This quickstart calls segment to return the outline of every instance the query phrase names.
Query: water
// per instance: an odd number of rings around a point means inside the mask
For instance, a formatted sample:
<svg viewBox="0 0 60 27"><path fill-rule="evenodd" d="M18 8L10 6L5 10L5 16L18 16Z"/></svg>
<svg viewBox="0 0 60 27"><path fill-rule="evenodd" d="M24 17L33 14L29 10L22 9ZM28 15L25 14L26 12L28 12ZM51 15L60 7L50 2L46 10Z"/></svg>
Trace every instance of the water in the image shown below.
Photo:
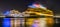
<svg viewBox="0 0 60 27"><path fill-rule="evenodd" d="M3 21L3 27L10 27L10 18L4 18Z"/></svg>

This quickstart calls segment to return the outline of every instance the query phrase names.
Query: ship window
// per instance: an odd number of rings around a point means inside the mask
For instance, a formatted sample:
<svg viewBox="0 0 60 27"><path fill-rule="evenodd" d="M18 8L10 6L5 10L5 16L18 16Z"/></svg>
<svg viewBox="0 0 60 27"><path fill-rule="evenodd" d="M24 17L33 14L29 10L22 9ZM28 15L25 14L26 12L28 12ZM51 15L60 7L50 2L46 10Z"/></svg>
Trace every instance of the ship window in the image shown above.
<svg viewBox="0 0 60 27"><path fill-rule="evenodd" d="M40 16L40 18L45 18L45 16Z"/></svg>
<svg viewBox="0 0 60 27"><path fill-rule="evenodd" d="M37 15L35 13L31 13L30 15Z"/></svg>
<svg viewBox="0 0 60 27"><path fill-rule="evenodd" d="M40 16L38 15L34 15L32 16L27 17L30 18L54 18L51 16L42 16L44 15Z"/></svg>
<svg viewBox="0 0 60 27"><path fill-rule="evenodd" d="M51 16L46 16L46 18L54 18Z"/></svg>
<svg viewBox="0 0 60 27"><path fill-rule="evenodd" d="M29 18L45 18L47 16L45 16L34 15L32 16L27 17Z"/></svg>

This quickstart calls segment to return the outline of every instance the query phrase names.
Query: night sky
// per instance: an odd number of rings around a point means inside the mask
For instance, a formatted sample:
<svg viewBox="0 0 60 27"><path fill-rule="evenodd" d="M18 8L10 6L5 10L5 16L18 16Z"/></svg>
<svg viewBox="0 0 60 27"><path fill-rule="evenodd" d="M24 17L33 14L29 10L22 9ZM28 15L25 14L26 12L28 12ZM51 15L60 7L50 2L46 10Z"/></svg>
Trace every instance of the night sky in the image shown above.
<svg viewBox="0 0 60 27"><path fill-rule="evenodd" d="M60 13L60 4L59 3L60 1L56 0L8 0L2 1L0 0L0 11L3 12L7 11L8 10L12 10L13 8L22 12L23 11L25 11L27 9L27 5L33 3L33 2L37 2L38 1L39 2L50 9L51 11L52 9L55 15L59 15Z"/></svg>

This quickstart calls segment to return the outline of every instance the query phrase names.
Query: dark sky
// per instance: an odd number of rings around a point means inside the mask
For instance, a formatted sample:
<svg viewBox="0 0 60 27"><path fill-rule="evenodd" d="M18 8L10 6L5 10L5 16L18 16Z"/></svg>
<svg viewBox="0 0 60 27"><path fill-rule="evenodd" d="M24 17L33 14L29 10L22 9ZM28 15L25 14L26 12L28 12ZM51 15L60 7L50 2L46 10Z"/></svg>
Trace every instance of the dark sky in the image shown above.
<svg viewBox="0 0 60 27"><path fill-rule="evenodd" d="M59 15L60 13L60 4L59 3L60 1L56 0L6 0L4 1L0 1L0 11L5 12L3 11L9 10L13 9L12 8L20 10L18 11L22 11L26 10L28 4L30 4L30 3L38 1L43 4L43 5L48 7L49 9L54 11L54 13Z"/></svg>

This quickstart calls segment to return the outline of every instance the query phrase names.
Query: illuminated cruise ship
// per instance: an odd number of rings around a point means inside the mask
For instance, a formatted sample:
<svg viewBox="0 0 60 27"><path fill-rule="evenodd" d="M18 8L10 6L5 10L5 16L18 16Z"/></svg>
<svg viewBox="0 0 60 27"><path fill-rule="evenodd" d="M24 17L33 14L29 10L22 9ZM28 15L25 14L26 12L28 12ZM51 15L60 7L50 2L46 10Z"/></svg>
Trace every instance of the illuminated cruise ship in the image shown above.
<svg viewBox="0 0 60 27"><path fill-rule="evenodd" d="M47 9L47 8L44 7L40 4L31 4L33 5L29 5L26 11L21 13L19 11L15 10L13 10L9 11L9 14L5 14L5 15L13 17L16 17L14 18L8 18L9 19L11 20L7 20L7 18L6 19L5 17L4 22L8 21L7 22L11 21L9 22L11 23L6 24L5 22L4 24L6 25L3 27L9 27L7 25L11 24L10 25L10 27L25 27L26 24L26 27L52 27L54 23L53 17L54 15L52 11ZM15 18L18 17L20 18Z"/></svg>
<svg viewBox="0 0 60 27"><path fill-rule="evenodd" d="M30 14L30 18L25 18L27 19L26 22L27 25L33 26L36 25L34 26L38 27L37 25L35 24L34 25L34 20L38 20L37 21L39 20L40 23L38 23L40 24L36 23L41 26L38 26L41 27L52 27L54 23L53 17L54 15L52 11L47 9L48 8L46 8L39 4L34 4L27 6L29 7L25 12L28 14Z"/></svg>

